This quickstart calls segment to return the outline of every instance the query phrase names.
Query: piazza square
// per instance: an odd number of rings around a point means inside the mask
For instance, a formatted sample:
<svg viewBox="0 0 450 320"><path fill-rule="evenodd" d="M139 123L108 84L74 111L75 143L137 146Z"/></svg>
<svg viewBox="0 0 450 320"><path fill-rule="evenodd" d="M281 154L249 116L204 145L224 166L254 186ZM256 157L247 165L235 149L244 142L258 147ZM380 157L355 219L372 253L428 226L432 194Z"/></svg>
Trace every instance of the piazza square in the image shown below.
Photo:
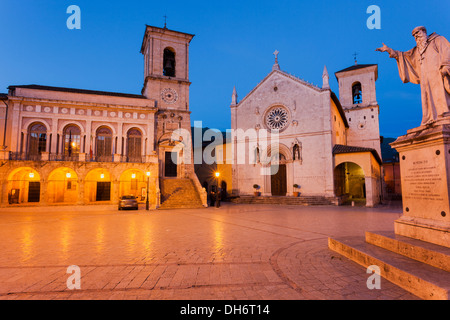
<svg viewBox="0 0 450 320"><path fill-rule="evenodd" d="M7 209L1 221L2 234L1 244L3 252L0 269L0 300L71 300L76 299L113 300L273 300L418 300L416 296L386 280L381 280L381 290L368 290L366 268L350 261L328 249L328 237L363 236L365 230L392 230L394 220L401 215L401 206L377 208L307 207L271 205L244 205L227 203L219 208L146 211L142 206L139 211L128 211L118 214L115 206L84 207ZM66 283L72 273L66 270L73 265L79 266L81 275L80 290L69 290Z"/></svg>

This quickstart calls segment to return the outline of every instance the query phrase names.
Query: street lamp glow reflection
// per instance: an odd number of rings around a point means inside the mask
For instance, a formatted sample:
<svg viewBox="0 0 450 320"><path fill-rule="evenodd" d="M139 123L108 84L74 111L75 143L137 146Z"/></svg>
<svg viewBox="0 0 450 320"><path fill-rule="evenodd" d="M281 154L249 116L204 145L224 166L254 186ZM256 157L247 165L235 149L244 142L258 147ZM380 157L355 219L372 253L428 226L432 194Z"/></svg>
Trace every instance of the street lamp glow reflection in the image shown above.
<svg viewBox="0 0 450 320"><path fill-rule="evenodd" d="M69 172L67 173L66 174L66 178L70 179L71 177L71 173Z"/></svg>
<svg viewBox="0 0 450 320"><path fill-rule="evenodd" d="M149 208L149 180L151 173L152 172L146 172L147 178L147 186L146 190L147 194L146 199L146 209L148 212Z"/></svg>
<svg viewBox="0 0 450 320"><path fill-rule="evenodd" d="M136 175L134 172L131 176L132 179L136 179Z"/></svg>
<svg viewBox="0 0 450 320"><path fill-rule="evenodd" d="M29 178L32 179L33 179L35 175L33 174L35 173L31 172L29 174Z"/></svg>

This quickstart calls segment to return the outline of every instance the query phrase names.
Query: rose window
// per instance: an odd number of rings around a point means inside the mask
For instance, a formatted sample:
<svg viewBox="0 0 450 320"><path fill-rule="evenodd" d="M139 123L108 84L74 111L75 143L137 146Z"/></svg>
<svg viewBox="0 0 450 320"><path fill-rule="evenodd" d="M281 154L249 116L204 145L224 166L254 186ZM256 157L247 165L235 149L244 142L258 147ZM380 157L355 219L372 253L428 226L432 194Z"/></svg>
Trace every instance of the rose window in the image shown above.
<svg viewBox="0 0 450 320"><path fill-rule="evenodd" d="M272 130L281 130L285 128L287 126L289 118L288 112L283 108L281 107L276 107L269 111L267 115L266 116L266 126Z"/></svg>

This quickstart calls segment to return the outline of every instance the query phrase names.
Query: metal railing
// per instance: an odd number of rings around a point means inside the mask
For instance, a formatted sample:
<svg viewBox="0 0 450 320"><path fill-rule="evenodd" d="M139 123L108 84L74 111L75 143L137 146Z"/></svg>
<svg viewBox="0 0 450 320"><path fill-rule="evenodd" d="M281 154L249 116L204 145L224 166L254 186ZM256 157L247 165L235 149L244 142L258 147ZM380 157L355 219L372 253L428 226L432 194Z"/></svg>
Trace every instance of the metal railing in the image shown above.
<svg viewBox="0 0 450 320"><path fill-rule="evenodd" d="M22 153L18 152L16 153L10 152L9 156L9 160L28 161L41 161L42 155L40 154L34 154Z"/></svg>
<svg viewBox="0 0 450 320"><path fill-rule="evenodd" d="M101 155L79 154L66 155L60 154L49 154L45 156L42 154L34 154L15 152L9 152L9 160L24 161L52 161L85 162L109 162L132 163L146 163L146 158L145 156L107 155Z"/></svg>

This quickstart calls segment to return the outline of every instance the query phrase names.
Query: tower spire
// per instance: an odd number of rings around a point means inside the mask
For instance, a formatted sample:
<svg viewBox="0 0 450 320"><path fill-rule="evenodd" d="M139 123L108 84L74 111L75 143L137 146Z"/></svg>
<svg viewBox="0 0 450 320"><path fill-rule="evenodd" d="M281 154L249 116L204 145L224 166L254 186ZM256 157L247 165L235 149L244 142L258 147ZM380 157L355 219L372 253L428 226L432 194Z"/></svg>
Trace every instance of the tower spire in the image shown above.
<svg viewBox="0 0 450 320"><path fill-rule="evenodd" d="M232 101L231 105L235 106L236 104L237 106L237 99L238 97L237 94L235 85L233 90L232 97Z"/></svg>
<svg viewBox="0 0 450 320"><path fill-rule="evenodd" d="M329 76L326 65L324 67L322 78L323 78L323 82L322 89L330 89L329 82Z"/></svg>

